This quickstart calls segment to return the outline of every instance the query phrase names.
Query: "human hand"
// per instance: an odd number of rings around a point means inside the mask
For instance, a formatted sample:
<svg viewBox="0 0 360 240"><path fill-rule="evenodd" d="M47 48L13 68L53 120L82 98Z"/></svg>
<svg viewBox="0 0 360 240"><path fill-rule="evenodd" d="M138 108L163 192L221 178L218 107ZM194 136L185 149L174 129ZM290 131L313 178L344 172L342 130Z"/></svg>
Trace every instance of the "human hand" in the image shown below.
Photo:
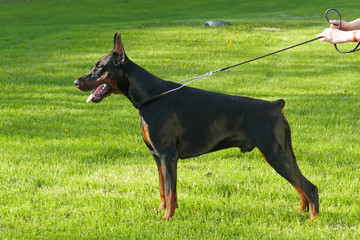
<svg viewBox="0 0 360 240"><path fill-rule="evenodd" d="M343 30L346 31L350 31L354 30L354 26L352 22L348 22L343 20L341 22L341 28L339 29L339 25L340 21L338 20L331 20L329 21L331 25L330 28L335 29Z"/></svg>
<svg viewBox="0 0 360 240"><path fill-rule="evenodd" d="M353 41L353 32L351 31L342 31L337 29L331 28L326 28L322 33L318 35L320 41L324 41L335 44L343 43L351 41Z"/></svg>

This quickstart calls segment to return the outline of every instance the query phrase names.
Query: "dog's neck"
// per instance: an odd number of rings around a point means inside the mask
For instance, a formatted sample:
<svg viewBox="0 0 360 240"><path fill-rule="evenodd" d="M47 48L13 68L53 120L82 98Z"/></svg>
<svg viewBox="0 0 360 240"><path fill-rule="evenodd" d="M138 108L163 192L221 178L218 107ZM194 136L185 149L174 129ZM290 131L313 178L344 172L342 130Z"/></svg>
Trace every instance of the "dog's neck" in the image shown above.
<svg viewBox="0 0 360 240"><path fill-rule="evenodd" d="M133 104L137 108L141 108L142 104L147 100L167 90L174 84L163 80L147 71L130 60L128 58L127 61L124 65L125 72L124 74L128 82L128 86L124 93Z"/></svg>

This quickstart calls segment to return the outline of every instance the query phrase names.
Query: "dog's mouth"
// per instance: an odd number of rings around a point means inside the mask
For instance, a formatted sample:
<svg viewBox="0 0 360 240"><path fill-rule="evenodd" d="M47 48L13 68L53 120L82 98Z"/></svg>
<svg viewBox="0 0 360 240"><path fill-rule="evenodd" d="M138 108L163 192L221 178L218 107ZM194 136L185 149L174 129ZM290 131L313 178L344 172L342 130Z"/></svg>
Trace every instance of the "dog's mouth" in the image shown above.
<svg viewBox="0 0 360 240"><path fill-rule="evenodd" d="M99 103L100 102L106 97L107 97L111 90L111 86L110 85L106 83L102 83L94 90L88 98L86 102L90 102L91 101L95 103Z"/></svg>

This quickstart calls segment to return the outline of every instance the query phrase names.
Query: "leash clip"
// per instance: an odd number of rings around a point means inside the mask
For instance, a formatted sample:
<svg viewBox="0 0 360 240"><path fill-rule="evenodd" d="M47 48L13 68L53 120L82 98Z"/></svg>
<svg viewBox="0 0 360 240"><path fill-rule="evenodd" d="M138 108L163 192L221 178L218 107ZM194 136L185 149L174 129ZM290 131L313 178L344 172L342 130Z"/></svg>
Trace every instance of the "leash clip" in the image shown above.
<svg viewBox="0 0 360 240"><path fill-rule="evenodd" d="M214 70L210 71L204 75L205 78L209 78L212 74L220 71L221 70Z"/></svg>

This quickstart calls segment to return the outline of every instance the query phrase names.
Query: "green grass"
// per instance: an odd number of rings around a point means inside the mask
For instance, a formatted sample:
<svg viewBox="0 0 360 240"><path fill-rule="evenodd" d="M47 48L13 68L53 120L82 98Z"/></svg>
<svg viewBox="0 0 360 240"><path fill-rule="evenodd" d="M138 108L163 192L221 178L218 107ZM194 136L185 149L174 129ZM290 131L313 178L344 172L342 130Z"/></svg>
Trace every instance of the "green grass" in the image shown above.
<svg viewBox="0 0 360 240"><path fill-rule="evenodd" d="M301 170L319 189L321 213L313 223L308 213L297 214L300 204L297 192L262 159L258 150L243 155L236 148L179 161L178 174L178 189L179 207L173 220L164 223L156 212L159 202L157 169L154 161L142 141L137 112L124 96L111 96L99 104L85 104L88 94L78 91L73 85L73 80L90 70L96 60L111 51L113 33L121 32L127 55L134 61L156 75L168 80L177 81L259 56L313 38L327 26L323 11L330 7L337 7L347 21L360 17L357 2L319 1L304 0L300 3L284 1L190 1L180 0L173 3L161 0L85 1L40 1L2 0L0 7L0 239L274 239L360 239L360 161L359 54L340 55L327 43L315 42L230 70L196 82L192 86L213 91L272 100L283 98L287 101L285 113L291 125L294 150ZM229 20L233 25L223 28L203 28L202 23L214 19Z"/></svg>

